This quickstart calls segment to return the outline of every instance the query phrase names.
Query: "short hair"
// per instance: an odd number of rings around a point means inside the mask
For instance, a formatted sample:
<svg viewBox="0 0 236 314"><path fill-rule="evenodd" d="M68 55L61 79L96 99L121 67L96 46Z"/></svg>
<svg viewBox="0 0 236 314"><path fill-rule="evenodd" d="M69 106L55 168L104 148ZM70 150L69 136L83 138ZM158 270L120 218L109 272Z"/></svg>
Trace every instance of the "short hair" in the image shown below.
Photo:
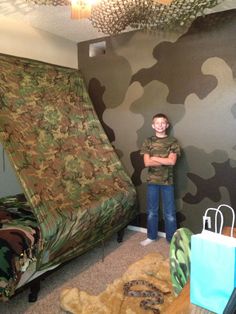
<svg viewBox="0 0 236 314"><path fill-rule="evenodd" d="M153 120L156 118L164 118L169 124L169 119L168 118L165 114L161 113L158 113L154 115L152 119Z"/></svg>

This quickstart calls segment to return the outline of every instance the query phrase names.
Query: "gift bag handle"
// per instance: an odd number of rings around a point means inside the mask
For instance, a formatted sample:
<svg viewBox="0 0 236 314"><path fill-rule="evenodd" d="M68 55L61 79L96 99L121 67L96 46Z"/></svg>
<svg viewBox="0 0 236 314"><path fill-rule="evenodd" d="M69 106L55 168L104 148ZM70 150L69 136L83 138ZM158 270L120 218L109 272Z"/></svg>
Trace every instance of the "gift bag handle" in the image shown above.
<svg viewBox="0 0 236 314"><path fill-rule="evenodd" d="M233 232L235 221L235 213L232 207L226 204L222 204L218 206L218 209L219 211L221 207L226 207L230 209L232 213L232 222L231 227L230 236L233 237Z"/></svg>
<svg viewBox="0 0 236 314"><path fill-rule="evenodd" d="M208 217L208 215L207 215L209 211L214 211L215 213L215 227L214 232L218 233L217 230L217 224L218 226L217 222L218 214L220 214L220 219L221 217L220 224L220 228L219 233L221 234L222 232L224 220L223 214L222 213L219 209L219 207L217 208L208 208L205 212L204 216L203 217L203 229L202 231L206 230L205 229L206 222L209 222ZM210 229L212 227L208 225Z"/></svg>
<svg viewBox="0 0 236 314"><path fill-rule="evenodd" d="M221 235L223 227L224 219L221 209L221 207L226 207L230 209L232 213L232 223L231 227L230 236L233 237L233 230L235 222L235 213L232 207L226 204L222 204L217 207L219 208L208 208L205 212L204 216L203 217L203 231L205 230L205 226L207 221L209 222L208 218L209 218L207 214L208 214L209 211L214 211L215 213L215 228L214 232L218 233L217 230L218 220L218 214L220 214L220 227L219 232Z"/></svg>

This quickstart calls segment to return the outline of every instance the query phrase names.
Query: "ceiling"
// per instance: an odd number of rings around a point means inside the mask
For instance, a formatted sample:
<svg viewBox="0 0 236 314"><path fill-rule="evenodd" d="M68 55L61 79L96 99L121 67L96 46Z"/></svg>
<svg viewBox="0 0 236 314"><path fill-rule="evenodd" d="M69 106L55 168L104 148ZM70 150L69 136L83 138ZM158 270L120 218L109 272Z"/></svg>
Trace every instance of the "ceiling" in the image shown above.
<svg viewBox="0 0 236 314"><path fill-rule="evenodd" d="M106 36L103 33L99 32L93 27L88 19L78 20L72 20L70 17L70 6L42 6L30 5L26 3L26 0L0 0L0 17L3 16L11 18L25 22L36 28L46 31L70 40L74 42L79 42L98 38ZM206 10L206 14L214 12L227 10L236 8L236 0L222 0L215 8Z"/></svg>

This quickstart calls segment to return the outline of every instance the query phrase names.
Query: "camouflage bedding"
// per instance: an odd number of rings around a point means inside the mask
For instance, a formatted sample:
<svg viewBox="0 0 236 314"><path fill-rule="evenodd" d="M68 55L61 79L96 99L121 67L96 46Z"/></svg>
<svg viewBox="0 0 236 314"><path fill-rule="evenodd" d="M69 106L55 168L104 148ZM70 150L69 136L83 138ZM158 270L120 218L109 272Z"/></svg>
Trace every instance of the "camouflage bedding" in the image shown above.
<svg viewBox="0 0 236 314"><path fill-rule="evenodd" d="M43 270L65 261L84 252L129 223L136 216L136 192L131 182L100 124L87 93L80 71L36 61L0 54L0 139L22 185L28 206L26 211L27 215L20 218L19 223L29 232L25 245L32 246L37 270ZM11 211L7 210L3 215L11 215ZM23 271L28 271L26 265ZM0 287L3 281L0 277Z"/></svg>
<svg viewBox="0 0 236 314"><path fill-rule="evenodd" d="M34 261L37 254L40 236L40 229L31 209L23 193L18 195L5 197L0 199L0 219L1 223L0 228L0 283L1 281L0 290L0 297L3 301L13 294L16 286L18 285L22 272Z"/></svg>

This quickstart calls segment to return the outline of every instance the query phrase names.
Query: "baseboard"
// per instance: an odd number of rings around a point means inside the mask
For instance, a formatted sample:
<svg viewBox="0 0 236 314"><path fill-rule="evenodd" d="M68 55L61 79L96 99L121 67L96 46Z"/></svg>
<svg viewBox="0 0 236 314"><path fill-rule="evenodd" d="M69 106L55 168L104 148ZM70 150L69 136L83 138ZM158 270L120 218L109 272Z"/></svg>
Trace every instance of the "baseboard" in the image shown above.
<svg viewBox="0 0 236 314"><path fill-rule="evenodd" d="M128 225L127 229L128 228L130 230L139 232L143 233L147 233L147 229L145 228L140 227L131 225Z"/></svg>
<svg viewBox="0 0 236 314"><path fill-rule="evenodd" d="M147 229L145 228L140 227L131 225L128 225L127 229L128 228L130 230L139 232L147 234ZM158 236L164 238L166 238L166 233L162 232L158 232Z"/></svg>

